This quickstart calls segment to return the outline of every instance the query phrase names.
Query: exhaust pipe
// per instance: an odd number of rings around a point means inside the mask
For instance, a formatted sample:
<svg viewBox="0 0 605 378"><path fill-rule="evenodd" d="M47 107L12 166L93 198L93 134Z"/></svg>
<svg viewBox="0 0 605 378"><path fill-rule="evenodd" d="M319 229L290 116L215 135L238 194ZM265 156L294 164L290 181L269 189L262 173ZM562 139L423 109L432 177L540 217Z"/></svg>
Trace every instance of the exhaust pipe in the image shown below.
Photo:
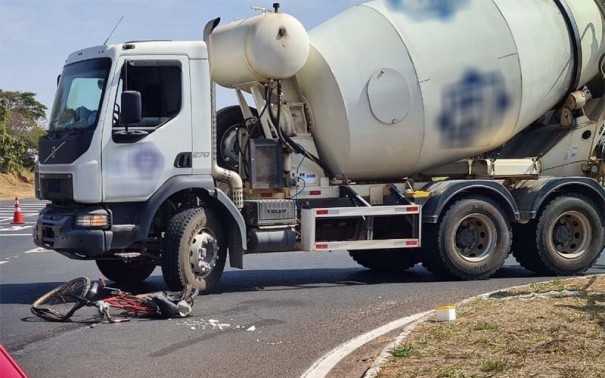
<svg viewBox="0 0 605 378"><path fill-rule="evenodd" d="M210 77L211 112L212 114L211 120L212 154L212 161L211 174L214 179L220 182L224 182L228 184L230 189L230 195L231 199L237 208L241 210L243 207L243 182L241 176L237 173L233 171L225 169L219 166L217 162L218 145L217 136L216 96L216 85L212 77L212 64L209 57ZM220 18L216 18L208 22L204 29L204 37L209 53L210 41L210 36L213 30L217 27L220 22Z"/></svg>

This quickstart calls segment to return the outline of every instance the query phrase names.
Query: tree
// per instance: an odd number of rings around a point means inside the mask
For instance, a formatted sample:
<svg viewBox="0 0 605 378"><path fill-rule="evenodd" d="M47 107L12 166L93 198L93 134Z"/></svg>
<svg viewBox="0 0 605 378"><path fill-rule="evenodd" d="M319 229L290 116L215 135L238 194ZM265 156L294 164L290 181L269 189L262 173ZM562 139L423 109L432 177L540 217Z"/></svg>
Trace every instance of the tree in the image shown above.
<svg viewBox="0 0 605 378"><path fill-rule="evenodd" d="M34 162L33 155L37 154L38 138L45 133L44 123L46 119L46 106L35 100L35 93L30 92L4 91L0 89L0 171L5 172L16 171L23 168L33 168Z"/></svg>
<svg viewBox="0 0 605 378"><path fill-rule="evenodd" d="M46 132L43 126L46 119L46 113L47 107L39 102L35 98L35 93L29 92L18 92L4 91L0 90L0 101L3 99L8 110L6 118L6 127L13 135L24 141L29 149L37 150L38 138Z"/></svg>

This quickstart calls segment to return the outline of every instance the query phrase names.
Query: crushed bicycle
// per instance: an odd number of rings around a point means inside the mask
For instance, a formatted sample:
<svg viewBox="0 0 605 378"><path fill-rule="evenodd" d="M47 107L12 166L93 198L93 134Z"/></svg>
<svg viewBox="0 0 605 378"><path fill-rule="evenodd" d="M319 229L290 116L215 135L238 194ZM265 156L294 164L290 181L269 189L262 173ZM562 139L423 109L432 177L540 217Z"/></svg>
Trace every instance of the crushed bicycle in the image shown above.
<svg viewBox="0 0 605 378"><path fill-rule="evenodd" d="M31 305L31 312L35 315L48 321L61 322L69 321L75 312L84 307L96 307L99 319L103 322L115 323L127 321L133 318L142 317L162 319L188 317L191 313L194 300L198 293L198 289L193 289L189 286L185 286L181 292L160 291L152 293L134 295L116 288L106 286L103 279L93 282L84 276L69 281L50 291L39 298Z"/></svg>

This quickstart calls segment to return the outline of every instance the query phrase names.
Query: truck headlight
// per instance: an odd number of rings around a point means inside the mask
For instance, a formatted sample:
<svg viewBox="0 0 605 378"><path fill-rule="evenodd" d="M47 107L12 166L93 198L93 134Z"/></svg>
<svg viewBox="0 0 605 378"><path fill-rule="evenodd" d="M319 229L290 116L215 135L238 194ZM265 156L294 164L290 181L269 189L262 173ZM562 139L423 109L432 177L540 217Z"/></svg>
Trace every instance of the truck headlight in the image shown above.
<svg viewBox="0 0 605 378"><path fill-rule="evenodd" d="M108 225L108 216L105 214L80 214L76 216L75 225L78 227L106 228Z"/></svg>

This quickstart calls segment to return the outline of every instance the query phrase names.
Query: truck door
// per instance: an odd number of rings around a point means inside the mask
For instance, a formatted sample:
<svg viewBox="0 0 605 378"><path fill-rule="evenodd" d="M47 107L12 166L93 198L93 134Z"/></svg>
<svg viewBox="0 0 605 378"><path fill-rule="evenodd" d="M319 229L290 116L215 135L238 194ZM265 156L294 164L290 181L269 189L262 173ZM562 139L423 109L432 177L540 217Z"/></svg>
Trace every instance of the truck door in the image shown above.
<svg viewBox="0 0 605 378"><path fill-rule="evenodd" d="M146 201L166 180L176 175L191 174L191 110L189 76L189 65L187 57L177 56L124 57L119 60L113 80L110 94L113 106L109 108L111 122L105 122L102 162L104 202ZM142 104L142 120L136 124L125 125L120 121L121 95L126 90L140 92Z"/></svg>

